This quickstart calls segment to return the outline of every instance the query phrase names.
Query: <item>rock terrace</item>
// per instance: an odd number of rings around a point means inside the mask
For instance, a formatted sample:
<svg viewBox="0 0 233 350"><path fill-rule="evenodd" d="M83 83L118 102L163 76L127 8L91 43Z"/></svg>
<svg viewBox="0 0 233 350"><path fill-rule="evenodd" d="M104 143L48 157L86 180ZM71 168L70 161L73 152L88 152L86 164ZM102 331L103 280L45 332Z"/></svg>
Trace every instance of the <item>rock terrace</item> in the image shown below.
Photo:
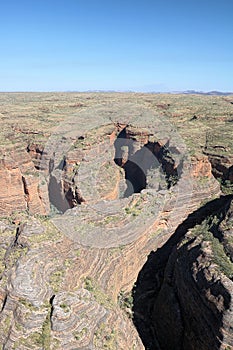
<svg viewBox="0 0 233 350"><path fill-rule="evenodd" d="M232 153L231 139L224 139L225 155L220 154L206 136L207 128L204 111L196 118L175 111L176 104L189 105L184 97L122 94L29 94L27 104L19 93L12 104L8 95L3 95L2 122L5 116L18 119L13 123L7 120L9 142L4 141L0 166L3 190L0 196L1 224L1 276L0 295L1 307L0 320L1 324L0 341L4 349L145 349L209 349L233 347L231 331L231 308L232 282L231 278L232 261L223 254L232 255L230 198L226 197L221 202L205 203L221 194L220 186L215 177L220 177L222 182L231 181ZM226 120L217 117L214 123L229 128L228 114L232 104L219 99L220 106L225 105ZM213 259L216 250L222 253L227 270L221 270L221 262ZM147 269L147 256L152 252L160 257ZM210 316L199 325L193 321L204 315L207 309ZM182 124L192 125L192 136L187 140L187 129ZM133 314L128 305L133 284ZM28 125L33 114L38 124ZM207 329L212 329L212 336L205 338ZM195 144L197 129L201 135ZM212 134L219 140L217 132L214 128ZM11 221L3 217L11 213ZM212 106L213 98L209 97L208 103ZM164 335L164 330L170 328L169 332Z"/></svg>

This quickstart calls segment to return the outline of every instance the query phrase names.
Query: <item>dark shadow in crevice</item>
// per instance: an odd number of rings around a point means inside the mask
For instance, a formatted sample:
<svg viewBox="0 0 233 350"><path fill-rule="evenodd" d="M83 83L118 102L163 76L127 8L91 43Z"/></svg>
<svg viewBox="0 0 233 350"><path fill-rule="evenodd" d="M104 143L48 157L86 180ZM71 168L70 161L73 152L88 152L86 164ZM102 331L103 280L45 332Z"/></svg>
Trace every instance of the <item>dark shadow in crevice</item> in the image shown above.
<svg viewBox="0 0 233 350"><path fill-rule="evenodd" d="M162 146L157 142L149 142L142 146L135 139L128 137L126 127L119 134L114 143L115 151L114 162L119 166L123 168L125 172L125 178L127 187L123 197L127 197L135 193L140 193L147 185L147 181L148 171L157 168L161 165L167 184L168 189L177 183L179 179L178 170L175 165L175 162L169 150L166 146Z"/></svg>
<svg viewBox="0 0 233 350"><path fill-rule="evenodd" d="M117 138L114 143L115 153L114 160L117 165L121 167L123 164L123 151L122 147L124 146L128 146L128 141L126 138L126 128L125 128L118 134Z"/></svg>
<svg viewBox="0 0 233 350"><path fill-rule="evenodd" d="M146 188L146 176L144 171L134 162L130 160L129 160L124 164L123 168L125 172L125 177L127 185L126 192L125 190L124 197L128 197L134 193L139 193L144 189Z"/></svg>
<svg viewBox="0 0 233 350"><path fill-rule="evenodd" d="M164 172L167 184L168 189L175 185L176 185L179 180L180 176L178 172L178 170L175 165L175 161L172 157L172 155L167 145L162 146L157 142L149 142L144 146L148 148L157 159L160 164L161 164L163 172ZM182 161L180 165L183 165Z"/></svg>
<svg viewBox="0 0 233 350"><path fill-rule="evenodd" d="M65 168L67 163L66 161L66 157L64 156L62 160L61 160L59 164L56 168L57 169L62 170L62 172Z"/></svg>
<svg viewBox="0 0 233 350"><path fill-rule="evenodd" d="M58 214L63 213L67 210L73 208L82 203L85 202L78 190L73 181L67 185L66 183L66 189L65 191L62 185L62 180L57 179L55 175L51 174L50 175L48 189L49 199L52 207L51 210Z"/></svg>
<svg viewBox="0 0 233 350"><path fill-rule="evenodd" d="M179 242L188 230L199 224L209 216L219 212L219 208L224 208L224 212L233 198L233 195L227 195L211 201L202 207L190 214L184 222L178 226L174 233L162 247L150 253L147 260L139 274L133 291L133 315L134 313L133 321L135 326L144 345L146 350L171 350L162 344L153 321L153 317L154 307L164 281L164 276L169 258ZM221 339L220 329L222 325L222 320L220 316L215 325L214 324L215 335ZM188 349L181 346L179 350ZM169 327L169 323L168 321L167 327Z"/></svg>
<svg viewBox="0 0 233 350"><path fill-rule="evenodd" d="M120 143L115 143L116 151L116 155L121 154L121 150L119 151L116 147L128 147L128 151L127 160L122 157L114 158L115 163L123 168L125 173L125 178L127 187L124 194L124 197L128 197L134 193L139 193L146 188L147 184L147 174L149 170L154 169L160 167L157 158L153 154L148 148L147 145L142 146L141 148L134 153L131 153L133 148L133 142L135 141L125 139L122 144L122 140Z"/></svg>
<svg viewBox="0 0 233 350"><path fill-rule="evenodd" d="M58 213L63 213L67 210L71 208L73 207L71 206L70 206L69 202L65 197L63 193L63 190L61 182L58 182L57 178L51 174L50 176L48 188L49 200L54 209L58 211Z"/></svg>

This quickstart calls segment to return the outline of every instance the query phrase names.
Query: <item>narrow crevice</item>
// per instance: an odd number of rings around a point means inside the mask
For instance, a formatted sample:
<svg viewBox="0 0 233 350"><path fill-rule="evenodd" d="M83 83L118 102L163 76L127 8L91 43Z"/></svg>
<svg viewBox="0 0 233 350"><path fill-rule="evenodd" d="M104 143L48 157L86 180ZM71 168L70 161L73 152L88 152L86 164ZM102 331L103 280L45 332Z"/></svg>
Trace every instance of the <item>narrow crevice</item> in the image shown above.
<svg viewBox="0 0 233 350"><path fill-rule="evenodd" d="M49 299L50 309L49 318L51 324L51 320L54 308L53 305L53 301L55 297L55 295L51 295L53 296Z"/></svg>
<svg viewBox="0 0 233 350"><path fill-rule="evenodd" d="M45 319L42 325L42 328L40 338L40 342L42 346L43 349L50 349L51 347L51 336L52 324L51 317L52 319L53 305L53 300L55 296L54 294L50 299L49 301L49 305L47 314Z"/></svg>
<svg viewBox="0 0 233 350"><path fill-rule="evenodd" d="M7 293L6 296L4 298L1 310L0 312L2 313L6 305L8 297Z"/></svg>
<svg viewBox="0 0 233 350"><path fill-rule="evenodd" d="M20 225L16 228L16 232L15 239L13 244L15 247L18 243L18 240L20 235L22 231L22 225Z"/></svg>
<svg viewBox="0 0 233 350"><path fill-rule="evenodd" d="M27 186L26 180L24 176L22 176L23 189L24 191L25 196L29 197L27 196L29 196L29 192Z"/></svg>
<svg viewBox="0 0 233 350"><path fill-rule="evenodd" d="M29 193L25 177L23 176L22 175L22 180L24 193L25 197L26 205L26 209L29 210Z"/></svg>
<svg viewBox="0 0 233 350"><path fill-rule="evenodd" d="M80 192L77 187L78 186L75 186L73 179L72 182L72 186L71 184L69 188L65 193L65 197L68 202L70 206L70 208L72 208L76 206L81 204L81 203L85 202L85 201L80 193Z"/></svg>

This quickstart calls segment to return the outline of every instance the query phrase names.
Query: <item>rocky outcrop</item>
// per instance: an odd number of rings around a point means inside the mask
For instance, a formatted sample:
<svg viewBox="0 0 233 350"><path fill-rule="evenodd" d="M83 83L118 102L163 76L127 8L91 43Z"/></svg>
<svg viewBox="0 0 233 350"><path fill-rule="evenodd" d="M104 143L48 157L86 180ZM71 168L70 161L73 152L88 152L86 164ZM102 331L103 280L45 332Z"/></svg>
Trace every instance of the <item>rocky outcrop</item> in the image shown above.
<svg viewBox="0 0 233 350"><path fill-rule="evenodd" d="M210 302L212 308L208 317L208 326L222 344L231 345L229 325L230 311L229 291L225 292L229 278L220 274L221 283L212 277L214 255L204 236L187 231L202 223L214 208L206 207L200 212L196 210L214 197L220 195L219 184L213 176L208 156L198 153L190 156L185 143L172 124L154 110L154 106L146 96L141 96L143 103L138 103L138 96L131 95L132 102L121 94L115 95L113 104L112 95L72 94L47 94L39 96L43 106L38 107L38 114L34 114L36 95L32 94L27 105L22 104L21 96L16 96L25 126L14 125L11 137L23 138L22 145L16 144L7 150L6 156L11 158L11 166L2 163L3 179L6 169L10 171L15 188L14 193L9 182L3 182L8 190L2 194L2 214L6 215L18 208L19 215L1 223L0 252L0 324L0 342L4 349L144 349L140 336L148 349L172 347L170 339L174 336L173 325L177 331L174 346L179 347L182 341L188 344L193 329L191 315L199 304L208 310ZM120 307L118 300L131 291L140 271L140 274L134 294L134 321L138 330L138 335L131 320ZM231 226L231 217L229 213L222 219L217 231L219 241L224 242L224 249L231 255L231 239L225 228ZM186 291L188 282L198 295L194 298L198 303L191 304L184 321L182 312L187 299L179 300L183 297L192 298L192 289ZM172 107L169 103L161 102L155 107L167 113ZM31 114L40 122L31 129L27 121ZM155 266L149 263L149 270L142 268L149 254L151 263L158 256ZM171 329L166 337L167 344L163 345L164 330L169 324ZM205 271L203 259L205 255L211 267ZM202 344L215 344L215 338L206 340ZM11 192L16 196L9 198L9 209L6 195ZM11 105L11 117L18 114ZM194 331L194 335L201 339L203 334ZM219 289L208 287L213 281ZM179 294L179 299L176 292L184 278ZM193 341L193 347L197 349L200 343ZM47 214L34 217L28 213ZM54 122L59 121L60 126L54 128ZM128 315L133 316L127 304ZM163 314L169 319L170 324L163 318ZM206 325L203 311L203 327ZM12 119L6 115L5 122ZM219 327L221 318L223 326Z"/></svg>
<svg viewBox="0 0 233 350"><path fill-rule="evenodd" d="M191 216L179 226L171 240L166 243L163 247L151 256L141 272L135 290L135 323L142 335L147 349L175 349L179 350L192 349L224 349L233 347L232 324L232 319L233 263L229 258L229 253L226 248L226 244L221 238L225 230L227 236L232 228L231 220L232 216L232 196L228 196L207 205L195 213L196 219ZM228 241L228 251L230 245Z"/></svg>
<svg viewBox="0 0 233 350"><path fill-rule="evenodd" d="M26 151L21 147L14 151L10 151L1 152L0 167L1 188L0 199L0 209L1 215L9 215L16 211L28 211L32 214L45 214L47 211L48 203L43 203L41 199L41 193L43 186L40 187L39 173L35 170L32 162Z"/></svg>
<svg viewBox="0 0 233 350"><path fill-rule="evenodd" d="M101 260L111 256L110 252L84 250L79 246L68 240L64 237L48 222L41 223L34 219L26 222L18 228L15 237L11 227L2 225L2 247L5 251L3 258L3 266L1 284L2 288L6 283L6 288L1 289L1 298L2 302L0 320L3 326L0 331L1 343L4 349L28 349L32 347L38 349L42 347L46 349L73 349L74 347L82 349L102 348L117 349L133 348L144 349L131 322L117 305L108 295L100 284L103 277L97 280L97 276L101 269L106 268ZM43 241L43 249L40 248Z"/></svg>
<svg viewBox="0 0 233 350"><path fill-rule="evenodd" d="M42 156L45 156L44 151L44 146L40 144L30 143L27 147L27 151L29 154L33 162L36 169L39 170L41 169L41 164ZM44 168L43 170L45 170Z"/></svg>
<svg viewBox="0 0 233 350"><path fill-rule="evenodd" d="M233 165L232 167L233 162L232 145L231 133L231 129L229 127L229 131L224 131L222 132L214 130L211 132L207 133L206 139L206 143L204 151L205 154L208 155L208 158L212 166L214 176L220 180L224 181L228 180L233 182Z"/></svg>
<svg viewBox="0 0 233 350"><path fill-rule="evenodd" d="M139 193L123 198L119 197L111 201L102 199L106 189L90 186L88 176L80 182L80 193L86 193L86 202L50 220L41 221L28 219L18 227L16 233L5 231L11 237L3 257L2 302L1 322L6 326L0 335L2 344L9 349L16 347L26 349L32 346L36 349L43 347L61 349L65 348L70 349L74 347L90 349L94 347L98 349L108 348L119 349L132 348L143 349L142 344L133 327L132 322L117 305L117 297L120 292L130 290L144 261L151 248L157 249L174 233L174 226L183 221L187 214L200 204L202 199L219 193L218 183L211 177L201 184L190 173L190 163L185 162L180 170L179 182L168 189L166 180L160 178L160 170L155 168L149 182L150 186ZM89 169L88 160L93 167L95 161L99 166L102 155L106 149L106 145L95 159L96 152L86 154L83 168ZM71 157L58 170L64 171L67 177ZM110 184L114 187L119 185L118 180L112 176ZM114 156L114 146L110 148L108 142L109 155ZM113 167L120 173L120 168L112 162ZM156 189L152 186L153 181L158 182ZM94 194L97 188L100 195ZM50 176L56 171L52 170Z"/></svg>

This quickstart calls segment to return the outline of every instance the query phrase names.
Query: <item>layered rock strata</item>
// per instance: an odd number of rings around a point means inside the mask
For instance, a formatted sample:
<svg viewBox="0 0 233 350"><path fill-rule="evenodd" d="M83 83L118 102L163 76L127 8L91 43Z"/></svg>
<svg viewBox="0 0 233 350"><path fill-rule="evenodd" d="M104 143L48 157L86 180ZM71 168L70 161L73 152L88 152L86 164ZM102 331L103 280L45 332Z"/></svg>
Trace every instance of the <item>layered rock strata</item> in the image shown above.
<svg viewBox="0 0 233 350"><path fill-rule="evenodd" d="M232 314L233 264L230 246L229 237L232 232L232 195L211 202L201 209L194 213L178 227L173 237L160 249L151 255L140 273L134 295L135 301L134 305L135 317L134 321L138 328L147 349L215 349L229 349L233 348L232 325ZM224 236L229 238L224 240Z"/></svg>
<svg viewBox="0 0 233 350"><path fill-rule="evenodd" d="M0 174L1 182L0 209L1 215L6 215L11 214L15 211L28 211L32 214L46 214L48 211L48 201L43 202L42 197L42 191L47 189L43 189L43 184L40 184L39 173L34 169L34 165L31 158L21 146L19 146L14 150L10 150L2 151L0 155ZM43 198L47 198L45 194Z"/></svg>
<svg viewBox="0 0 233 350"><path fill-rule="evenodd" d="M34 164L34 172L38 175L40 204L33 206L27 198L30 194L25 175L25 168L22 172L23 197L18 202L20 212L26 203L26 211L12 224L1 223L1 287L0 292L1 308L0 321L3 326L0 332L0 341L4 349L132 349L144 348L132 322L120 308L117 302L118 296L130 291L151 250L158 251L176 232L176 228L184 222L187 216L205 202L220 194L219 184L211 174L211 165L206 155L195 155L191 158L186 150L186 146L172 125L154 111L127 101L122 104L122 95L114 106L107 101L103 109L98 99L93 102L85 96L86 103L95 103L91 109L79 105L74 113L74 102L69 106L72 110L71 116L64 123L60 112L61 124L50 137L40 142L27 142L24 151ZM153 333L157 333L157 314L163 319L159 309L160 303L148 303L147 297L156 293L155 287L147 289L148 278L139 297L153 308L145 328ZM27 204L35 213L42 213L40 206L49 213L47 205L50 200L52 211L47 217L31 218L28 214ZM148 317L140 312L140 304L135 300L135 316ZM222 233L227 249L231 251L229 237ZM149 339L162 346L159 336L154 337L150 335ZM143 321L138 329L144 342ZM184 339L182 327L177 343ZM229 336L224 338L224 344L231 344ZM166 266L162 258L157 267ZM59 101L53 101L55 113ZM226 326L225 333L230 334ZM155 278L161 280L160 275Z"/></svg>

